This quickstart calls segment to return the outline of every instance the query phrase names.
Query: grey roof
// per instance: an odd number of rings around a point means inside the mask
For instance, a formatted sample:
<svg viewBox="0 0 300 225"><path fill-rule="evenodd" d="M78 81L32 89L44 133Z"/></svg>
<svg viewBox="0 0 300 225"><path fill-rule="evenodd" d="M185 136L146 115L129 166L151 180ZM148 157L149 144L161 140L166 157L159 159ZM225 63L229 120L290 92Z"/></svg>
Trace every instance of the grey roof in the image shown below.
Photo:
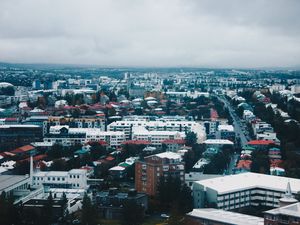
<svg viewBox="0 0 300 225"><path fill-rule="evenodd" d="M284 215L296 217L300 218L300 203L296 203L294 204L293 204L278 208L267 211L266 212L267 214L278 215Z"/></svg>
<svg viewBox="0 0 300 225"><path fill-rule="evenodd" d="M251 216L239 213L231 212L218 209L208 208L204 208L206 209L195 209L191 212L187 214L187 215L192 217L205 219L218 222L226 223L234 225L263 225L264 223L264 219L259 217Z"/></svg>
<svg viewBox="0 0 300 225"><path fill-rule="evenodd" d="M1 193L11 186L15 184L26 180L27 178L29 181L29 176L25 175L0 175L0 193Z"/></svg>

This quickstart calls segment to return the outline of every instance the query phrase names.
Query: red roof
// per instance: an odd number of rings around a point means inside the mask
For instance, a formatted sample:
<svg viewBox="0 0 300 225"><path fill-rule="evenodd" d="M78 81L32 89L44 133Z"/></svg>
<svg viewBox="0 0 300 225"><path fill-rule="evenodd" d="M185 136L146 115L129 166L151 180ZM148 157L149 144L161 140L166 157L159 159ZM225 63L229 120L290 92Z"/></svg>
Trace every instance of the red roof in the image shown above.
<svg viewBox="0 0 300 225"><path fill-rule="evenodd" d="M47 155L43 154L42 155L38 155L33 157L33 161L36 162L34 161L39 161L44 159L47 158ZM30 161L30 157L23 160L20 160L20 162L24 161L28 161L29 162Z"/></svg>
<svg viewBox="0 0 300 225"><path fill-rule="evenodd" d="M5 118L5 121L8 122L14 122L18 121L18 118Z"/></svg>
<svg viewBox="0 0 300 225"><path fill-rule="evenodd" d="M142 145L146 145L151 144L151 142L144 140L130 140L126 141L122 143L123 145L128 144Z"/></svg>
<svg viewBox="0 0 300 225"><path fill-rule="evenodd" d="M251 140L253 141L249 141L248 144L249 145L264 145L275 144L275 142L271 140Z"/></svg>
<svg viewBox="0 0 300 225"><path fill-rule="evenodd" d="M183 139L169 139L167 140L163 140L162 143L165 144L185 144L185 140Z"/></svg>
<svg viewBox="0 0 300 225"><path fill-rule="evenodd" d="M27 145L20 147L10 152L13 153L22 153L36 149L32 146L30 145Z"/></svg>
<svg viewBox="0 0 300 225"><path fill-rule="evenodd" d="M108 161L113 161L115 158L111 156L109 156L104 159Z"/></svg>
<svg viewBox="0 0 300 225"><path fill-rule="evenodd" d="M251 160L239 160L238 165L236 167L239 169L245 169L250 170L250 169L252 162Z"/></svg>

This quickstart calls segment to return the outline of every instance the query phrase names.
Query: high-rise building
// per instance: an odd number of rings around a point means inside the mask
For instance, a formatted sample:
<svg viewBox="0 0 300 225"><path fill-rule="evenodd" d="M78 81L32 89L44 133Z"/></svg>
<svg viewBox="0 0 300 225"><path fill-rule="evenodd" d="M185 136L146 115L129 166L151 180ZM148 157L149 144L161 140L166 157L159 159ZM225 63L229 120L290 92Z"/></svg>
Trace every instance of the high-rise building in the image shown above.
<svg viewBox="0 0 300 225"><path fill-rule="evenodd" d="M145 157L143 161L137 161L135 167L135 185L138 192L143 192L148 194L152 196L156 195L157 191L157 187L161 177L165 177L166 178L170 176L175 177L180 179L183 184L184 180L184 163L182 162L181 155L176 153L170 152L165 152Z"/></svg>

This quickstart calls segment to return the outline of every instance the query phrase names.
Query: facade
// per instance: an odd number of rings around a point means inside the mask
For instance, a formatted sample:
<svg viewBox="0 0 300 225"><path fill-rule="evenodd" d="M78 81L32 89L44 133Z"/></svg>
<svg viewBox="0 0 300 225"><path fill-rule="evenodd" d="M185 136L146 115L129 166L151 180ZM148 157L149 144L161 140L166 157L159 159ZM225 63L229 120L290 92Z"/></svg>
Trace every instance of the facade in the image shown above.
<svg viewBox="0 0 300 225"><path fill-rule="evenodd" d="M193 225L208 225L206 224L213 225L263 225L264 223L264 219L259 217L251 216L239 213L231 212L218 209L210 208L207 208L203 209L195 209L191 212L187 214L186 215L185 220L186 224Z"/></svg>
<svg viewBox="0 0 300 225"><path fill-rule="evenodd" d="M44 138L44 142L57 143L67 146L78 144L83 144L89 142L94 142L105 141L109 146L114 147L119 147L125 140L125 134L122 132L106 131L102 131L96 128L71 128L68 126L61 126L57 125L59 126L54 126L50 127L49 134L46 134Z"/></svg>
<svg viewBox="0 0 300 225"><path fill-rule="evenodd" d="M300 179L296 179L276 176L261 174L246 172L248 173L244 173L199 181L194 182L193 186L194 206L195 208L199 208L211 205L220 209L229 210L237 209L248 206L256 206L261 205L271 207L279 207L279 200L284 196L288 182L290 182L291 190L291 194L296 194L300 189Z"/></svg>
<svg viewBox="0 0 300 225"><path fill-rule="evenodd" d="M144 119L145 120L128 120L116 121L112 123L107 126L107 130L112 131L121 131L125 133L126 137L126 139L131 139L133 127L144 127L149 131L168 131L187 132L191 131L196 133L198 143L202 143L206 138L206 135L204 127L200 124L194 121L172 121L166 120L148 121Z"/></svg>
<svg viewBox="0 0 300 225"><path fill-rule="evenodd" d="M292 225L299 225L300 223L300 203L295 203L289 205L274 209L264 212L264 215L265 225L279 225L283 224Z"/></svg>
<svg viewBox="0 0 300 225"><path fill-rule="evenodd" d="M48 118L48 122L50 126L61 125L67 125L71 128L98 128L103 131L105 130L105 121L103 117L82 117L78 118L68 117L55 116L51 116Z"/></svg>
<svg viewBox="0 0 300 225"><path fill-rule="evenodd" d="M165 152L154 155L150 156L144 158L144 161L137 161L135 165L135 185L138 192L143 192L149 195L154 196L157 192L157 186L159 182L161 177L167 178L169 176L178 177L184 183L184 164L181 160L181 156L179 154L171 152Z"/></svg>
<svg viewBox="0 0 300 225"><path fill-rule="evenodd" d="M0 142L1 150L10 150L23 145L29 144L33 142L37 142L42 140L42 127L35 125L0 125Z"/></svg>
<svg viewBox="0 0 300 225"><path fill-rule="evenodd" d="M219 124L218 129L216 136L217 139L224 139L229 140L233 142L235 141L235 134L234 127L231 125L220 125Z"/></svg>
<svg viewBox="0 0 300 225"><path fill-rule="evenodd" d="M129 190L127 193L118 191L116 188L112 188L108 191L103 191L98 193L93 197L94 201L98 207L99 211L102 216L102 218L109 219L121 219L123 215L123 207L127 200L128 201L132 201L140 205L146 210L148 209L148 199L147 195L143 193L139 193L134 189Z"/></svg>
<svg viewBox="0 0 300 225"><path fill-rule="evenodd" d="M148 130L144 127L133 127L132 130L132 140L143 141L149 141L152 145L157 146L162 146L162 142L168 140L183 140L183 135L176 131L150 131Z"/></svg>
<svg viewBox="0 0 300 225"><path fill-rule="evenodd" d="M30 182L30 177L27 175L0 175L0 195L3 191L4 192L8 195L12 195L16 199L23 197L29 193L29 190L28 190Z"/></svg>
<svg viewBox="0 0 300 225"><path fill-rule="evenodd" d="M86 170L82 169L73 169L69 171L56 171L42 172L38 172L33 174L33 187L36 188L42 187L55 188L64 188L83 189L87 189L88 185L87 184L87 174Z"/></svg>

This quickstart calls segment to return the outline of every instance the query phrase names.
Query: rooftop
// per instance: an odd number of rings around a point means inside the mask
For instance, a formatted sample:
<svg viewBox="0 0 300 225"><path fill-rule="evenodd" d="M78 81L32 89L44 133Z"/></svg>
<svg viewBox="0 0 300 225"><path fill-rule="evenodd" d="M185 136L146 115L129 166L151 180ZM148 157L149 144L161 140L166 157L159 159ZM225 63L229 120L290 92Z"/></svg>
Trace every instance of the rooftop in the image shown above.
<svg viewBox="0 0 300 225"><path fill-rule="evenodd" d="M203 142L206 144L216 144L223 145L227 144L229 145L233 145L233 142L230 141L225 139L208 139Z"/></svg>
<svg viewBox="0 0 300 225"><path fill-rule="evenodd" d="M259 217L251 216L239 213L232 212L221 210L211 208L208 208L204 209L192 209L194 210L186 215L193 217L206 219L218 222L231 224L234 225L263 225L264 223L264 219Z"/></svg>
<svg viewBox="0 0 300 225"><path fill-rule="evenodd" d="M0 175L0 193L1 193L11 186L19 182L21 182L27 179L28 179L29 182L29 176L23 175Z"/></svg>
<svg viewBox="0 0 300 225"><path fill-rule="evenodd" d="M218 178L214 178L201 181L197 181L195 182L204 186L204 187L216 190L220 194L224 194L230 192L241 190L244 190L252 188L256 188L271 189L276 191L285 192L288 182L290 182L291 188L293 194L297 193L300 189L300 179L289 178L285 177L268 175L248 172L234 175L230 175Z"/></svg>
<svg viewBox="0 0 300 225"><path fill-rule="evenodd" d="M290 216L296 217L300 218L300 203L297 203L293 204L278 208L267 211L265 212L268 214L278 215L278 214Z"/></svg>
<svg viewBox="0 0 300 225"><path fill-rule="evenodd" d="M160 158L176 159L181 159L181 155L177 153L171 152L165 152L161 153L154 155Z"/></svg>

